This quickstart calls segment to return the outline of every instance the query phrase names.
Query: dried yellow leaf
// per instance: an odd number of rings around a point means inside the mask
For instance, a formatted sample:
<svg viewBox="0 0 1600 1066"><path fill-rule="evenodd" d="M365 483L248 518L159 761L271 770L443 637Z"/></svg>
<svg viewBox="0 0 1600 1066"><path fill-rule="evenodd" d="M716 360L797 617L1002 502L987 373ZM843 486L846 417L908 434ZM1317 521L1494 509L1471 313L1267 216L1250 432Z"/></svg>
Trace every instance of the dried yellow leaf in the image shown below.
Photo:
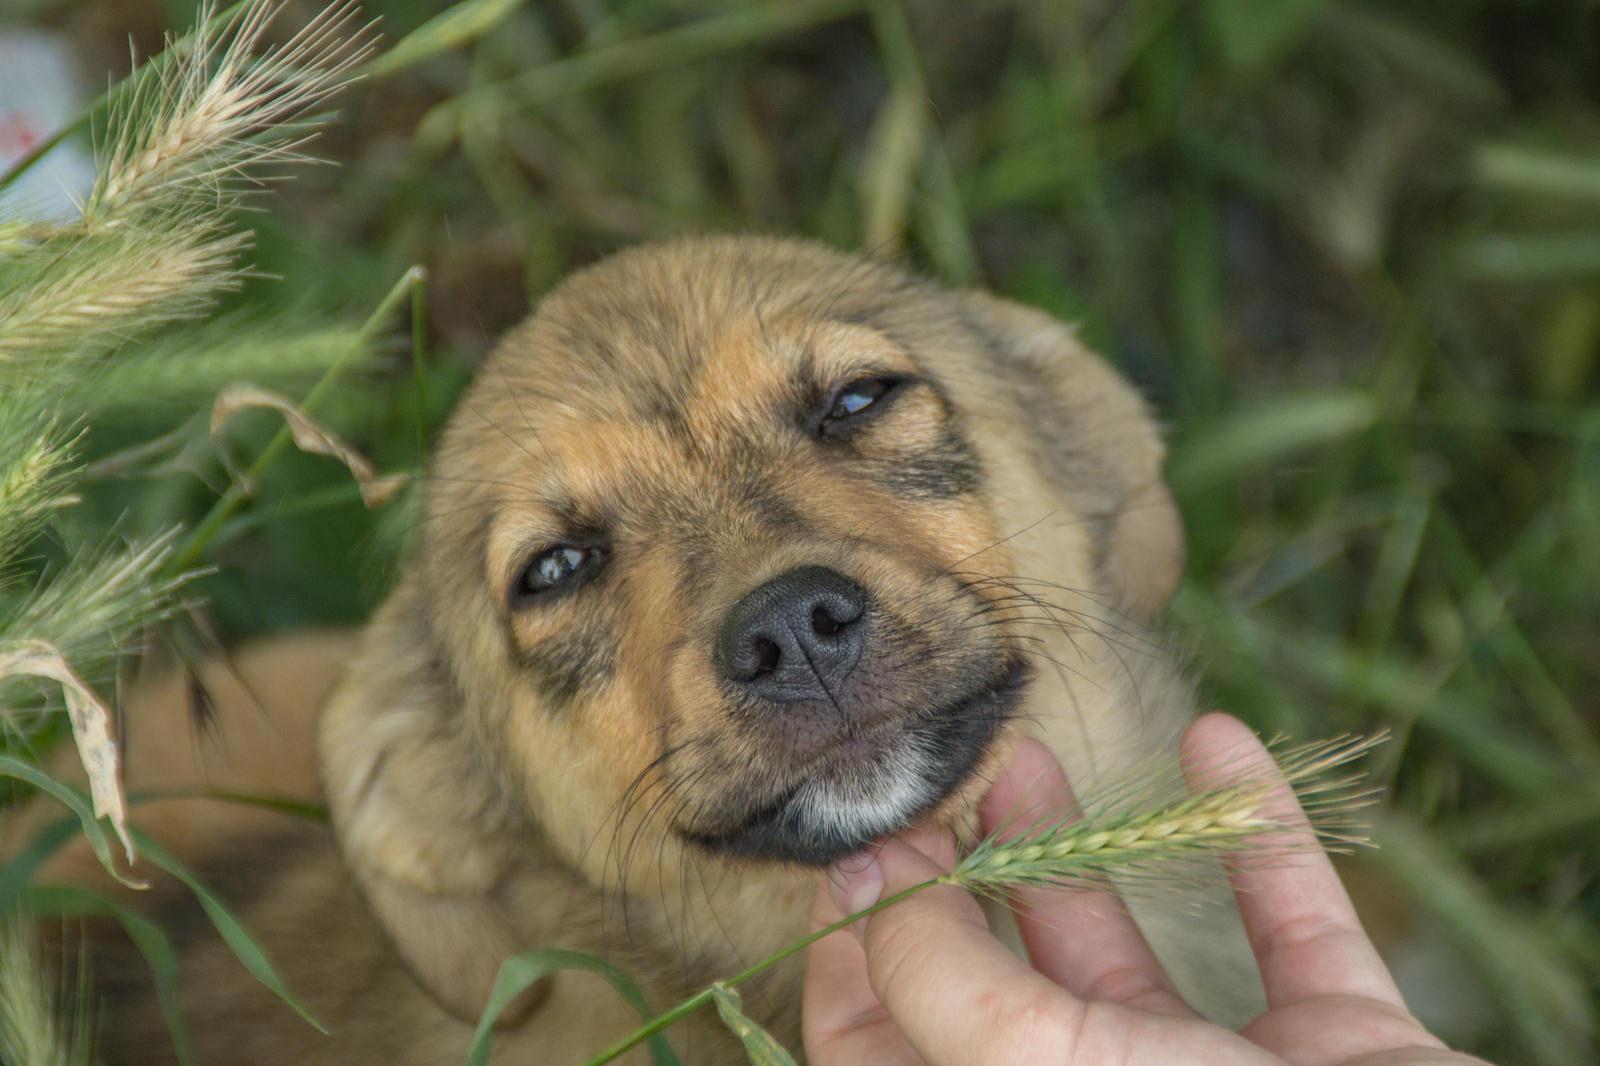
<svg viewBox="0 0 1600 1066"><path fill-rule="evenodd" d="M245 472L234 469L220 438L227 421L235 412L248 408L265 408L278 411L286 419L296 444L302 451L330 456L343 463L358 483L363 501L368 508L375 508L387 502L405 483L405 475L379 478L370 462L333 432L317 424L304 414L287 398L254 385L241 382L229 386L220 393L213 405L210 420L211 437L241 490L247 493L253 491Z"/></svg>
<svg viewBox="0 0 1600 1066"><path fill-rule="evenodd" d="M58 682L62 687L75 742L83 765L88 773L95 817L108 817L117 835L124 845L130 864L137 855L126 825L127 805L120 778L118 752L112 736L109 710L94 691L75 673L65 659L51 644L41 641L25 641L0 652L0 677L23 675L47 678Z"/></svg>

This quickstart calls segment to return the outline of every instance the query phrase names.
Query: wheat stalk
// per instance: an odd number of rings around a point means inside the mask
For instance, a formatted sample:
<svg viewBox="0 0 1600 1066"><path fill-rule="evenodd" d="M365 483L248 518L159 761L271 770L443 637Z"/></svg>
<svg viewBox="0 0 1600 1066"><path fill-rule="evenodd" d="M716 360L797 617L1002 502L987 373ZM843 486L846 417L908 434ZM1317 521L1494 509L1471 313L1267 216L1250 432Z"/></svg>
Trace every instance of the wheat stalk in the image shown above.
<svg viewBox="0 0 1600 1066"><path fill-rule="evenodd" d="M1177 880L1175 866L1198 859L1232 854L1259 859L1273 850L1261 842L1275 832L1293 828L1261 813L1263 802L1278 784L1259 771L1242 773L1214 772L1211 786L1197 793L1174 797L1163 803L1134 805L1122 794L1083 804L1083 813L1066 816L1007 839L995 834L976 845L943 881L976 891L993 892L1016 887L1044 885L1079 886L1115 874L1120 880L1155 873L1157 882ZM1372 794L1360 787L1360 777L1327 778L1327 771L1351 762L1387 738L1386 732L1369 737L1342 737L1275 751L1278 768L1297 796L1320 843L1336 850L1366 841L1353 831L1356 812L1369 803Z"/></svg>
<svg viewBox="0 0 1600 1066"><path fill-rule="evenodd" d="M1141 815L1117 817L1112 824L1088 821L1055 825L1046 830L1031 832L1004 845L984 844L970 854L946 880L970 888L1001 888L1040 883L1066 883L1090 873L1137 866L1154 859L1175 860L1194 853L1213 854L1241 846L1249 838L1275 826L1256 814L1266 790L1229 789Z"/></svg>
<svg viewBox="0 0 1600 1066"><path fill-rule="evenodd" d="M114 657L140 627L170 616L183 606L176 592L194 573L171 579L161 576L179 530L173 528L129 544L110 539L101 549L82 548L70 564L22 598L9 617L0 618L0 640L16 642L28 640L48 642L81 668L92 681L100 680L95 669Z"/></svg>

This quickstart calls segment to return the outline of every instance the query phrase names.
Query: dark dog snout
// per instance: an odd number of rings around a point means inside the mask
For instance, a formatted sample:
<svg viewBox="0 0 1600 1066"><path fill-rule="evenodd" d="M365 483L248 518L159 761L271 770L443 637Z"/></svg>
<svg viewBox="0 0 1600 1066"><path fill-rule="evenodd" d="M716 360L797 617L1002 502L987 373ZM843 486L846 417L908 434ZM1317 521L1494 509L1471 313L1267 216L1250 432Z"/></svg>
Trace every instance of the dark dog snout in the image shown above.
<svg viewBox="0 0 1600 1066"><path fill-rule="evenodd" d="M840 572L814 565L795 568L755 588L730 608L717 632L716 655L721 673L754 696L779 703L818 699L832 700L861 657L866 641L866 596L860 586Z"/></svg>

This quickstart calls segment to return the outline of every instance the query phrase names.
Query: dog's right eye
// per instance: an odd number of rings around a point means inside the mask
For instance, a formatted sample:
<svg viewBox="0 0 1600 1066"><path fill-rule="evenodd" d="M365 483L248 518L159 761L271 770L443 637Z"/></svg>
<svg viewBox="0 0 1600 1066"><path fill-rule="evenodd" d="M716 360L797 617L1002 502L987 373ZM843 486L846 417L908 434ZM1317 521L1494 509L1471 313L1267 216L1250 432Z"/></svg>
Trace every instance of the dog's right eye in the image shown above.
<svg viewBox="0 0 1600 1066"><path fill-rule="evenodd" d="M526 567L519 578L515 595L518 600L545 592L572 581L575 577L587 571L600 556L599 549L565 545L550 549L534 557Z"/></svg>

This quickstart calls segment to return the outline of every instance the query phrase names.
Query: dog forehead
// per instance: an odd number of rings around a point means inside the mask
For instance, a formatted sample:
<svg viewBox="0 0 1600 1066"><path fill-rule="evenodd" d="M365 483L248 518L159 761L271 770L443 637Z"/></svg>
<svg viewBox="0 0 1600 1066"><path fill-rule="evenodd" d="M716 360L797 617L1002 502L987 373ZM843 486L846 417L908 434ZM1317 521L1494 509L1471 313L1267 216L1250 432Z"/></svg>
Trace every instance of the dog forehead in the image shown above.
<svg viewBox="0 0 1600 1066"><path fill-rule="evenodd" d="M936 290L891 266L859 260L816 245L753 238L699 238L674 244L628 250L570 277L542 301L536 313L498 344L440 440L430 498L428 539L449 552L468 548L460 515L479 514L482 531L509 505L532 536L531 518L557 537L562 523L546 504L581 505L595 515L609 499L635 507L698 495L701 506L781 470L800 448L801 409L826 403L827 388L859 372L907 372L930 378L934 367L918 367L936 346L929 339L951 335L947 303Z"/></svg>
<svg viewBox="0 0 1600 1066"><path fill-rule="evenodd" d="M914 371L914 358L860 307L861 291L842 307L843 294L827 298L826 272L810 279L787 277L764 290L751 291L751 282L722 270L706 269L689 285L682 278L625 274L609 286L581 285L571 294L561 289L498 347L475 388L492 409L521 416L547 408L608 420L668 422L686 417L691 405L722 421L742 413L757 414L756 406L787 389L833 380L857 367ZM881 310L884 299L872 299L872 310Z"/></svg>
<svg viewBox="0 0 1600 1066"><path fill-rule="evenodd" d="M524 490L510 495L564 500L603 508L605 500L638 501L688 495L707 501L724 490L798 464L807 422L829 395L827 383L854 380L864 374L913 373L916 366L903 350L874 330L852 324L800 322L762 324L749 317L726 322L722 331L708 336L696 359L674 381L623 377L578 395L522 392L510 375L490 377L489 384L501 394L487 409L500 412L499 432L485 438L503 458L499 476Z"/></svg>
<svg viewBox="0 0 1600 1066"><path fill-rule="evenodd" d="M879 268L840 284L841 271L861 271L860 264L824 250L749 241L756 252L804 253L801 263L772 263L739 244L704 241L621 255L567 281L493 351L447 432L440 456L463 452L480 469L486 454L500 453L512 467L591 460L602 464L626 453L627 448L595 448L603 439L619 446L631 435L641 462L672 454L671 440L699 451L749 445L749 434L801 417L801 407L821 403L827 386L864 373L917 373L913 354L869 320L893 298Z"/></svg>

